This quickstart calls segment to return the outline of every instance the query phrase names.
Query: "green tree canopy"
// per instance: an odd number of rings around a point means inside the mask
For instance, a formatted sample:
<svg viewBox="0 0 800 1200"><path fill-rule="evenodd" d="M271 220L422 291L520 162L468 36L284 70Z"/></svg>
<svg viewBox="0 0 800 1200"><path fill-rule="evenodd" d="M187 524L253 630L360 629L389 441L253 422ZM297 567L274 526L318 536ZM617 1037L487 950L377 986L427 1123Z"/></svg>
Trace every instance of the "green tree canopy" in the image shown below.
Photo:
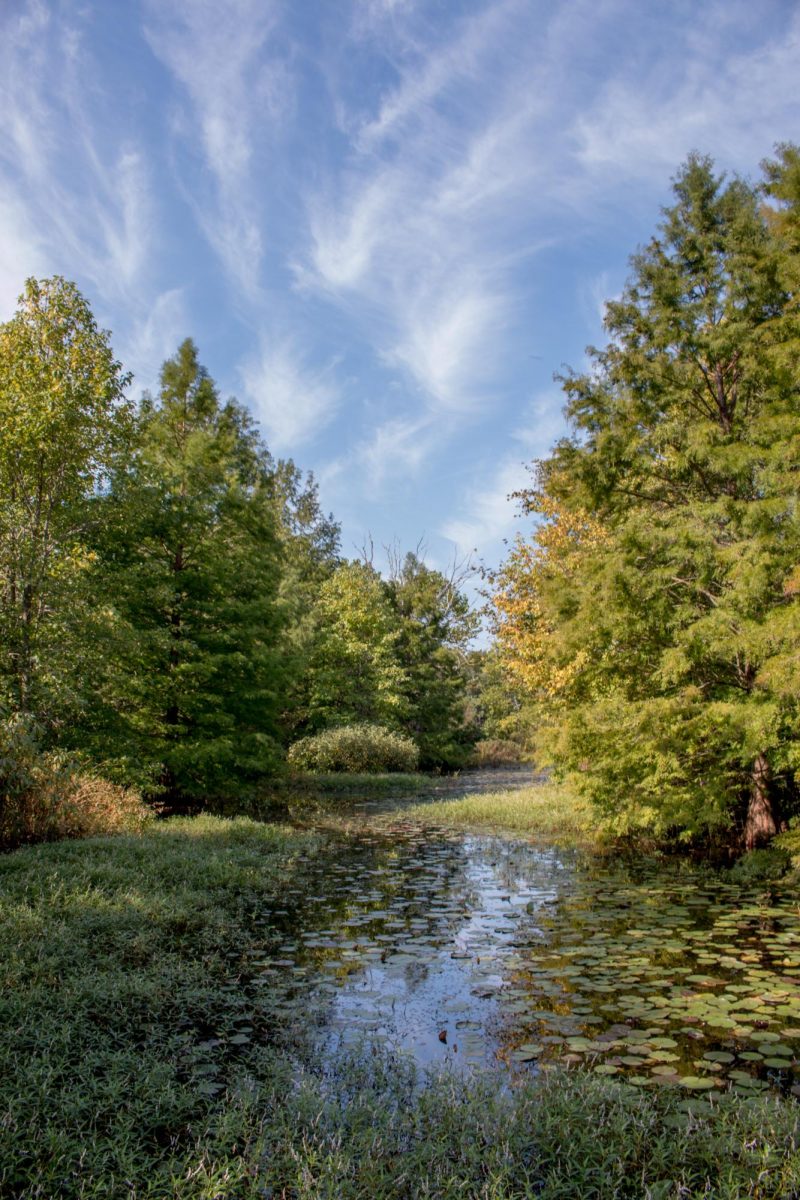
<svg viewBox="0 0 800 1200"><path fill-rule="evenodd" d="M114 477L108 503L113 513L101 551L117 622L117 652L104 684L106 721L112 713L113 745L123 772L145 768L150 788L174 805L227 794L274 767L277 760L277 721L285 678L280 639L286 617L278 598L283 555L270 458L245 410L233 400L223 403L189 339L163 367L158 400L145 399L138 416L138 449L129 466ZM99 724L96 734L108 745L108 729Z"/></svg>
<svg viewBox="0 0 800 1200"><path fill-rule="evenodd" d="M80 610L90 594L87 579L93 564L86 544L97 510L91 501L128 445L131 411L124 394L128 379L113 356L109 334L98 329L86 300L72 283L56 277L44 280L28 279L15 316L0 328L0 644L0 699L16 710L32 713L51 725L71 709L80 685Z"/></svg>
<svg viewBox="0 0 800 1200"><path fill-rule="evenodd" d="M591 351L592 370L564 378L571 433L538 468L536 486L522 497L542 522L532 544L518 543L498 579L499 637L510 665L539 703L546 743L556 763L579 772L586 791L619 824L696 832L710 827L741 828L748 846L764 840L778 828L781 805L792 804L798 756L798 570L800 539L797 504L800 453L796 337L796 194L786 178L797 157L788 152L770 167L769 188L784 204L780 222L766 210L757 188L717 176L710 161L694 155L680 171L658 235L632 261L632 276L620 300L606 306L607 347Z"/></svg>
<svg viewBox="0 0 800 1200"><path fill-rule="evenodd" d="M399 728L407 712L406 690L407 678L398 657L399 624L379 574L371 566L358 562L348 562L339 566L320 588L317 609L317 636L309 667L308 725L312 729L359 722L369 722Z"/></svg>
<svg viewBox="0 0 800 1200"><path fill-rule="evenodd" d="M406 716L402 727L419 745L421 766L431 768L450 768L464 765L475 732L467 725L465 713L468 645L477 632L478 620L452 571L450 576L429 567L414 553L408 553L395 569L386 585L387 594L398 621L397 655L405 676Z"/></svg>

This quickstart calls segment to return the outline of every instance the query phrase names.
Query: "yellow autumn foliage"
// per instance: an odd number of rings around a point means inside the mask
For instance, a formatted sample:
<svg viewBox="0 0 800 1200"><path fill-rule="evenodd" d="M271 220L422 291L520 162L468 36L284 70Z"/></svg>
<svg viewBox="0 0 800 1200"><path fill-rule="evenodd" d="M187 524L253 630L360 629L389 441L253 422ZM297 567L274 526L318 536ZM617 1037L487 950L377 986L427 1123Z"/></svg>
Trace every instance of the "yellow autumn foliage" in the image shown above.
<svg viewBox="0 0 800 1200"><path fill-rule="evenodd" d="M585 648L570 650L556 634L555 625L547 616L554 588L565 587L582 571L587 556L608 540L608 534L603 525L585 510L564 510L548 497L526 493L522 497L527 509L543 518L530 539L518 536L508 557L493 580L495 588L492 598L494 629L502 658L509 672L526 693L554 699L565 694L588 663L589 655Z"/></svg>

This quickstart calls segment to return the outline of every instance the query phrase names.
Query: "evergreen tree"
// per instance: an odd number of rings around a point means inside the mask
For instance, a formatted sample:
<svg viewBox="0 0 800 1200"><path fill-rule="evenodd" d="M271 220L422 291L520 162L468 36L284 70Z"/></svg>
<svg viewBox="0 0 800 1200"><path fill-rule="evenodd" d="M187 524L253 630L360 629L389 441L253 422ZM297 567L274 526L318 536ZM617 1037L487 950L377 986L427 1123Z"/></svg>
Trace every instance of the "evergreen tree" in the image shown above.
<svg viewBox="0 0 800 1200"><path fill-rule="evenodd" d="M291 460L279 460L272 471L271 486L274 496L282 548L282 572L279 596L287 619L282 638L286 669L286 680L281 713L281 726L285 740L291 741L297 730L308 721L311 660L318 637L321 612L317 602L322 586L341 563L339 552L340 527L331 514L325 515L320 506L317 485L311 473L306 478Z"/></svg>
<svg viewBox="0 0 800 1200"><path fill-rule="evenodd" d="M116 652L103 684L104 720L95 721L99 743L114 749L120 771L129 776L144 770L150 791L176 807L230 793L275 767L278 758L277 725L284 685L284 665L280 641L285 619L278 595L283 554L272 479L272 463L245 410L232 400L222 404L215 385L198 361L196 347L188 339L163 367L158 401L145 400L138 418L138 450L128 470L115 475L108 502L113 515L101 552L117 621Z"/></svg>
<svg viewBox="0 0 800 1200"><path fill-rule="evenodd" d="M537 485L522 499L543 520L533 544L518 543L498 580L499 635L511 668L537 698L550 752L560 765L580 771L585 789L618 823L694 832L711 827L739 828L748 847L764 841L779 827L781 803L791 805L798 762L797 573L800 551L797 499L800 452L796 343L796 253L788 233L777 236L755 188L718 178L709 160L693 157L675 178L675 205L666 211L659 235L633 259L633 275L621 299L607 305L605 350L592 350L593 371L564 379L572 432L539 467ZM789 156L773 166L770 188L786 205L781 226L791 232L797 194L786 192Z"/></svg>
<svg viewBox="0 0 800 1200"><path fill-rule="evenodd" d="M466 655L469 642L477 631L477 618L455 581L439 571L427 567L415 553L408 553L386 585L387 594L398 621L397 657L405 676L406 717L402 726L419 747L422 768L455 768L465 763L473 737L466 721Z"/></svg>

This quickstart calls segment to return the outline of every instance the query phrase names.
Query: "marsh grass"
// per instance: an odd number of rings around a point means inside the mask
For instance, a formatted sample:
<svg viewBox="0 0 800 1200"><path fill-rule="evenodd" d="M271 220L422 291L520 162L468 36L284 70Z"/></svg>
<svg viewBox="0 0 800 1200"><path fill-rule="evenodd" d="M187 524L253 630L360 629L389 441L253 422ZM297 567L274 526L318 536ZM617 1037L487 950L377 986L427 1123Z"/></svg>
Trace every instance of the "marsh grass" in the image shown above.
<svg viewBox="0 0 800 1200"><path fill-rule="evenodd" d="M431 1075L423 1088L412 1065L382 1055L343 1063L337 1075L326 1079L312 1069L297 1077L287 1103L277 1108L262 1146L261 1162L266 1194L303 1200L406 1200L465 1197L492 1200L682 1200L701 1197L730 1200L796 1197L800 1181L797 1109L774 1100L746 1101L724 1098L715 1104L697 1104L669 1091L643 1094L615 1081L562 1070L524 1080L512 1089L492 1073L466 1077L445 1073Z"/></svg>
<svg viewBox="0 0 800 1200"><path fill-rule="evenodd" d="M565 785L543 782L524 788L481 793L472 793L446 798L436 798L413 805L405 811L409 819L457 827L487 828L525 834L570 845L602 844L602 837L589 804Z"/></svg>
<svg viewBox="0 0 800 1200"><path fill-rule="evenodd" d="M774 1200L799 1195L797 1107L774 1099L687 1101L675 1090L639 1092L614 1080L567 1071L520 1077L439 1075L424 1080L407 1060L377 1051L317 1062L303 1021L277 1028L265 988L250 987L245 963L275 944L268 913L284 906L288 885L303 886L304 872L336 848L318 836L249 821L203 817L162 822L137 837L100 838L28 848L0 857L0 1195L17 1200L413 1200L519 1200L751 1198Z"/></svg>
<svg viewBox="0 0 800 1200"><path fill-rule="evenodd" d="M318 838L248 821L203 817L156 824L143 835L44 845L0 857L0 1195L16 1197L206 1195L189 1183L172 1192L172 1174L184 1175L202 1152L217 1153L208 1123L219 1106L217 1098L243 1069L243 1051L231 1040L245 1024L262 1045L277 1037L260 1005L238 982L242 961L252 949L269 944L270 930L260 921L264 910L281 892L288 878L302 876L302 858L320 850Z"/></svg>
<svg viewBox="0 0 800 1200"><path fill-rule="evenodd" d="M362 799L380 799L386 797L401 797L418 795L431 788L430 778L422 774L405 772L376 774L335 772L321 773L306 775L302 781L302 788L310 794L324 797Z"/></svg>

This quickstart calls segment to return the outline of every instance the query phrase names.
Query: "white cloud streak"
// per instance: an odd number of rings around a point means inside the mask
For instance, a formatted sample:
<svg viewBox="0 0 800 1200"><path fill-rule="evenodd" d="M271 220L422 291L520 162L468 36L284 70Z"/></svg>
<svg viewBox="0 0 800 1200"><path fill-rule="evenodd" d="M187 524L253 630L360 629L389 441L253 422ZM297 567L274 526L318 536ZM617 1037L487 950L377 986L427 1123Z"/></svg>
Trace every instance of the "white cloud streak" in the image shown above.
<svg viewBox="0 0 800 1200"><path fill-rule="evenodd" d="M131 368L134 374L134 388L136 392L157 390L161 367L165 359L173 355L180 342L189 335L190 326L184 290L176 287L156 295L148 309L137 315L130 332L121 343L119 353L124 363Z"/></svg>
<svg viewBox="0 0 800 1200"><path fill-rule="evenodd" d="M539 394L530 402L522 422L511 434L517 448L502 457L499 463L489 468L482 481L467 488L459 499L459 511L445 521L440 530L441 534L455 543L459 554L477 550L480 555L497 554L502 539L510 537L514 527L516 510L511 494L531 486L530 463L546 456L557 438L565 432L565 425L561 413L563 397L555 388Z"/></svg>
<svg viewBox="0 0 800 1200"><path fill-rule="evenodd" d="M800 11L796 10L783 36L772 42L760 42L758 28L750 29L752 48L735 54L720 53L721 33L728 23L746 24L756 13L737 6L714 4L697 9L697 22L683 54L675 55L649 78L628 75L607 80L594 104L576 119L573 131L581 166L596 177L612 174L637 179L669 176L690 150L710 151L731 164L751 171L767 148L764 142L789 136L800 118L800 97L797 86L800 57Z"/></svg>
<svg viewBox="0 0 800 1200"><path fill-rule="evenodd" d="M146 36L153 53L164 64L190 100L191 114L186 131L190 144L199 133L204 165L213 180L213 199L210 203L200 180L200 196L195 196L196 176L182 182L185 194L193 203L197 220L236 288L249 300L259 295L264 247L259 206L255 193L253 175L256 140L262 123L267 123L279 112L286 83L286 69L268 56L268 43L276 21L276 5L269 0L230 0L222 7L214 0L173 0L168 6L151 1Z"/></svg>
<svg viewBox="0 0 800 1200"><path fill-rule="evenodd" d="M271 446L278 451L290 450L318 435L334 416L340 397L340 391L335 375L336 362L330 362L320 369L309 364L300 348L290 337L280 340L264 339L259 353L246 361L241 370L246 396L254 411L266 428Z"/></svg>
<svg viewBox="0 0 800 1200"><path fill-rule="evenodd" d="M135 307L152 250L154 219L149 172L141 150L133 141L123 142L104 152L97 116L98 98L83 82L94 77L94 64L84 48L79 29L36 0L31 0L0 19L0 182L4 220L0 252L0 298L5 306L9 293L19 293L25 276L56 271L73 275L78 264L82 276L106 302L123 301Z"/></svg>
<svg viewBox="0 0 800 1200"><path fill-rule="evenodd" d="M391 460L406 443L406 428L424 429L434 417L454 428L454 418L477 420L494 398L498 373L509 339L509 315L514 299L512 244L520 226L520 205L536 168L525 148L540 101L520 90L518 77L503 81L475 123L448 117L448 105L471 105L508 43L521 5L507 0L461 22L458 36L413 55L398 84L380 99L377 114L350 121L353 156L350 172L308 197L311 247L296 271L299 286L313 288L356 315L381 362L410 384L419 404L399 432L395 417L377 427L360 448L371 482L392 476ZM414 469L436 448L436 438L422 438L419 447L405 455Z"/></svg>
<svg viewBox="0 0 800 1200"><path fill-rule="evenodd" d="M669 174L697 144L735 165L749 165L764 151L762 115L780 132L780 120L795 106L800 14L793 20L787 36L760 45L754 28L753 49L730 57L711 33L752 21L746 6L712 5L680 25L682 40L653 70L633 52L648 15L625 0L568 0L546 18L542 9L512 0L500 0L449 21L443 38L410 7L369 4L368 35L396 77L364 110L347 112L339 124L351 143L345 169L315 185L307 198L310 240L295 269L299 288L315 290L358 321L378 360L412 385L419 409L403 418L408 424L438 415L455 434L455 415L475 424L495 409L526 297L520 294L521 245L528 256L631 202L624 190L629 174L643 180L648 205L663 197ZM361 443L370 479L389 478L398 419L394 416ZM630 52L615 59L616 74L598 68L602 55L627 39ZM436 450L434 439L423 439L422 455ZM387 455L387 469L376 466L379 455ZM366 27L362 5L358 33Z"/></svg>

